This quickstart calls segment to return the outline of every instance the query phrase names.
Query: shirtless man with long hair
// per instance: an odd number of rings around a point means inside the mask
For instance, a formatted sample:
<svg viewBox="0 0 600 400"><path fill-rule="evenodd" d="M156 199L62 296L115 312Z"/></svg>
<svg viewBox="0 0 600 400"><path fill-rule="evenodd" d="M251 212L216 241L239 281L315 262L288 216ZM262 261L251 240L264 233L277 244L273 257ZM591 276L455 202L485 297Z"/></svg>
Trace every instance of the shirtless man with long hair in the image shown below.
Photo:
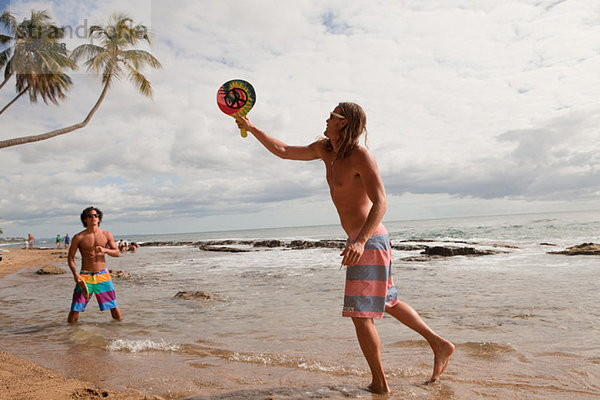
<svg viewBox="0 0 600 400"><path fill-rule="evenodd" d="M391 251L388 234L381 222L387 207L385 189L374 158L365 148L359 145L359 138L366 130L366 115L359 105L352 103L340 103L330 114L326 122L325 138L320 139L307 146L290 146L268 135L256 126L246 117L237 117L237 125L251 133L273 154L283 159L307 161L321 159L325 165L327 181L332 199L338 213L342 227L348 235L349 239L342 253L342 265L347 266L343 316L352 317L360 347L372 372L372 380L367 389L375 393L390 393L382 365L380 340L373 319L382 317L385 311L407 326L422 335L429 342L434 354L433 371L429 382L435 381L443 373L454 350L454 345L431 330L412 307L398 299L391 275Z"/></svg>

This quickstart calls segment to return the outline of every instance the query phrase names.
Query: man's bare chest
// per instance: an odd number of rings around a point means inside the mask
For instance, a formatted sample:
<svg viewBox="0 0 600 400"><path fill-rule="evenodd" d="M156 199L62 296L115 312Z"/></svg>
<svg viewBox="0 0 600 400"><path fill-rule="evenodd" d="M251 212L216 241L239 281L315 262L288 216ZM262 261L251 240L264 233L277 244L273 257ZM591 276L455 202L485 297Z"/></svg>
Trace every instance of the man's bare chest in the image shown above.
<svg viewBox="0 0 600 400"><path fill-rule="evenodd" d="M108 241L107 237L102 233L96 233L94 234L89 234L82 238L81 243L82 247L89 248L93 248L97 246L106 246L106 245Z"/></svg>
<svg viewBox="0 0 600 400"><path fill-rule="evenodd" d="M338 160L334 160L326 166L327 181L330 188L333 191L355 190L363 186L359 174L343 161Z"/></svg>

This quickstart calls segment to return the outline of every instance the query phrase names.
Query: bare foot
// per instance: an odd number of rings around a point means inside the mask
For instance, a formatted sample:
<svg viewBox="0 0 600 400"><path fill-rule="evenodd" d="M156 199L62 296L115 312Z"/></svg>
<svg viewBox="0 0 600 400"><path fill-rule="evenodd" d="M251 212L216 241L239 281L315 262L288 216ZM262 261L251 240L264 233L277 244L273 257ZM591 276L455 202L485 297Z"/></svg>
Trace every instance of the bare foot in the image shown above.
<svg viewBox="0 0 600 400"><path fill-rule="evenodd" d="M372 393L379 394L389 394L390 392L389 388L386 383L384 386L378 386L373 383L372 383L364 389Z"/></svg>
<svg viewBox="0 0 600 400"><path fill-rule="evenodd" d="M434 360L433 373L430 380L427 382L430 383L435 382L439 377L445 370L448 364L450 356L454 353L455 347L452 343L442 338L441 337L438 343L433 349L434 353Z"/></svg>

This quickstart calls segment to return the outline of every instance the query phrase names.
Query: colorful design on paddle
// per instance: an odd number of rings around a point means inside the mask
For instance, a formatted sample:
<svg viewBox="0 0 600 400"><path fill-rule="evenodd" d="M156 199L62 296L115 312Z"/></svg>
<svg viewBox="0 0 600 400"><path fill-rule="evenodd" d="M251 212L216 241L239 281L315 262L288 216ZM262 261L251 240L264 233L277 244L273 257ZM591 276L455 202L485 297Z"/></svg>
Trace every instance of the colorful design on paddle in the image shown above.
<svg viewBox="0 0 600 400"><path fill-rule="evenodd" d="M235 118L238 116L245 116L255 104L256 98L255 92L253 86L246 81L237 79L235 80L231 80L223 84L219 89L217 93L217 103L222 112ZM242 137L247 137L247 133L245 129L240 130Z"/></svg>
<svg viewBox="0 0 600 400"><path fill-rule="evenodd" d="M89 294L89 288L88 290L87 283L84 281L83 280L83 285L79 285L82 292L86 298L88 301L91 296L90 292Z"/></svg>

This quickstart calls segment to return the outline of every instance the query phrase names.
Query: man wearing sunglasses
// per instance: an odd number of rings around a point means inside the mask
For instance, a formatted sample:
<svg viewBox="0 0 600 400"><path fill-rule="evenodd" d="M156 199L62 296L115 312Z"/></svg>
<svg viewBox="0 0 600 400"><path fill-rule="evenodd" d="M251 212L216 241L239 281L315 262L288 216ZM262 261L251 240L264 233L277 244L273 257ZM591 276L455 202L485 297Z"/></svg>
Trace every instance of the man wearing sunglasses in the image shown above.
<svg viewBox="0 0 600 400"><path fill-rule="evenodd" d="M116 302L116 298L110 274L106 266L105 254L119 258L120 253L111 233L98 228L104 214L96 207L87 207L80 215L81 222L86 229L73 236L68 254L68 265L72 272L76 284L73 294L73 298L68 319L69 323L78 322L79 313L84 311L92 295L94 293L101 311L110 310L113 318L121 321L121 314ZM75 255L78 249L81 255L81 272L76 271Z"/></svg>
<svg viewBox="0 0 600 400"><path fill-rule="evenodd" d="M359 145L359 139L364 131L366 143L366 115L359 105L352 103L341 103L330 113L326 123L325 138L320 139L307 146L290 146L268 135L256 126L246 117L236 117L237 125L251 133L273 154L283 159L307 161L321 159L325 165L327 183L342 226L349 238L342 254L342 265L347 267L343 315L352 318L360 346L372 373L372 380L367 390L377 393L389 393L380 353L381 345L373 319L382 318L385 311L423 336L429 342L434 354L433 372L429 381L433 382L444 372L455 346L431 330L412 307L398 299L391 275L391 248L388 234L381 222L387 207L385 189L375 159L365 148Z"/></svg>

